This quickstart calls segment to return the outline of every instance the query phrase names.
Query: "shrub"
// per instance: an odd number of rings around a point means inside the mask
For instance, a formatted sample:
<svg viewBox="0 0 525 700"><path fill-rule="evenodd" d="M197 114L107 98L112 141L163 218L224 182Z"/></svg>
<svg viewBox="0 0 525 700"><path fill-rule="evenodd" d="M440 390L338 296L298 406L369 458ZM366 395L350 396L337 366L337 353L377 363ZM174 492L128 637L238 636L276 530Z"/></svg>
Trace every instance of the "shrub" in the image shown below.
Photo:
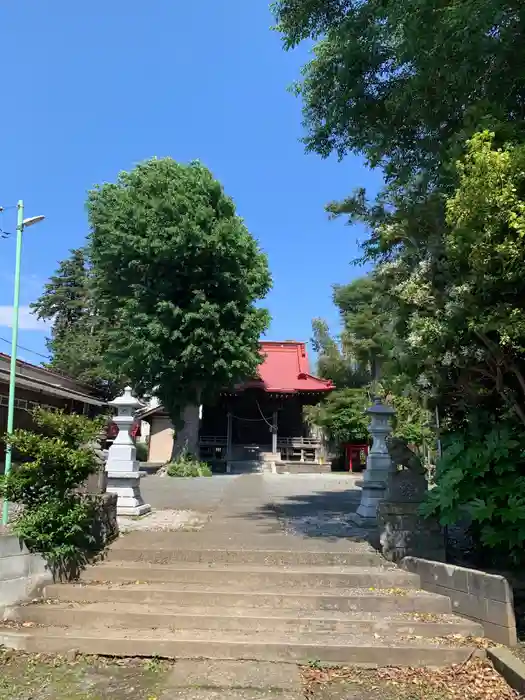
<svg viewBox="0 0 525 700"><path fill-rule="evenodd" d="M167 474L172 477L199 477L203 476L208 477L212 476L212 472L208 464L204 462L201 462L192 455L188 453L182 453L176 461L168 464L167 467Z"/></svg>
<svg viewBox="0 0 525 700"><path fill-rule="evenodd" d="M305 417L309 423L322 428L330 441L337 445L344 443L368 443L369 439L368 426L369 418L364 412L370 405L370 400L366 389L347 388L335 391L328 396L324 401L317 405L305 407Z"/></svg>
<svg viewBox="0 0 525 700"><path fill-rule="evenodd" d="M492 565L501 562L508 564L509 560L518 565L525 563L525 551L523 547L525 540L525 438L503 423L483 431L471 429L462 433L454 433L444 440L443 456L436 466L436 485L429 493L427 500L422 509L423 515L437 515L443 525L451 525L461 521L467 513L471 521L470 534L477 545L485 550Z"/></svg>
<svg viewBox="0 0 525 700"><path fill-rule="evenodd" d="M148 447L146 443L137 441L135 445L136 449L136 459L140 462L148 462L148 453L149 455Z"/></svg>
<svg viewBox="0 0 525 700"><path fill-rule="evenodd" d="M30 550L41 553L58 573L77 568L88 552L93 551L96 545L93 529L96 505L95 499L78 493L78 489L98 467L96 456L89 445L100 433L104 419L93 421L83 416L36 409L33 413L33 418L39 430L39 434L25 430L18 430L9 438L13 449L20 461L7 476L3 477L0 483L0 495L13 503L21 504L23 508L13 524L13 531L23 539Z"/></svg>

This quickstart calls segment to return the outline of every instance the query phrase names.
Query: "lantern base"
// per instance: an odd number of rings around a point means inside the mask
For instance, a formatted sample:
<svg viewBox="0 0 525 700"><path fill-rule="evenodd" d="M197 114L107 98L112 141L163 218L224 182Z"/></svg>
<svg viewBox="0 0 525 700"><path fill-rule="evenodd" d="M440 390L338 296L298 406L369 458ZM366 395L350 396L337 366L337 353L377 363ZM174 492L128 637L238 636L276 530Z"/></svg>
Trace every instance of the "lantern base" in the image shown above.
<svg viewBox="0 0 525 700"><path fill-rule="evenodd" d="M151 505L145 504L140 491L140 473L136 471L128 472L108 472L107 487L107 492L117 494L117 515L127 515L138 516L143 515L151 511Z"/></svg>
<svg viewBox="0 0 525 700"><path fill-rule="evenodd" d="M145 515L151 513L152 509L150 504L144 504L135 506L121 506L117 505L117 516L132 516L136 517Z"/></svg>
<svg viewBox="0 0 525 700"><path fill-rule="evenodd" d="M375 510L372 507L365 516L357 513L353 513L348 516L348 520L356 525L361 528L366 529L373 529L377 527L377 505L376 503Z"/></svg>
<svg viewBox="0 0 525 700"><path fill-rule="evenodd" d="M384 481L373 481L369 480L365 477L362 483L362 490L360 503L355 513L350 515L351 521L362 527L373 527L377 521L377 511L379 503L383 501L386 489L386 485Z"/></svg>

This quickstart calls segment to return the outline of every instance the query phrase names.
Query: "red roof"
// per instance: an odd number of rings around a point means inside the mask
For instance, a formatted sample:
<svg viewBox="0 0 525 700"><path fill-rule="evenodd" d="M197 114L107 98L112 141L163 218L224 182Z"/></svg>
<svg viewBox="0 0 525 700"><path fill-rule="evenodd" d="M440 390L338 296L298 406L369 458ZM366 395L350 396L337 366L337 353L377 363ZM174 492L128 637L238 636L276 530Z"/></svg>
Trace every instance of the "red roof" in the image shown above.
<svg viewBox="0 0 525 700"><path fill-rule="evenodd" d="M322 392L330 391L335 388L331 381L318 378L309 373L309 364L305 343L292 341L277 342L263 341L261 345L261 353L264 357L264 362L258 367L259 379L246 382L236 388L240 390L250 388L262 388L266 391L275 393Z"/></svg>

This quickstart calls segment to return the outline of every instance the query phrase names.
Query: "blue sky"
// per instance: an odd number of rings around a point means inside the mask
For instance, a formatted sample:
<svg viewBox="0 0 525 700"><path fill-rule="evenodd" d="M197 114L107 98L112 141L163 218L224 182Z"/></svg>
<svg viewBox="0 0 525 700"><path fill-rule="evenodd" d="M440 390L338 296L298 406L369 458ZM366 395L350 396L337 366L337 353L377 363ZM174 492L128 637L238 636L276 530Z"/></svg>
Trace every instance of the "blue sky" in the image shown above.
<svg viewBox="0 0 525 700"><path fill-rule="evenodd" d="M328 220L323 208L329 200L342 198L357 186L366 186L373 194L381 185L380 175L368 171L357 156L340 162L303 154L300 101L286 91L309 56L306 47L289 54L282 50L279 35L269 30L272 23L267 0L194 0L191 4L165 0L93 0L89 2L13 0L0 4L0 41L3 55L0 172L0 206L10 206L23 198L27 216L46 214L46 221L26 230L24 242L22 300L24 307L37 298L44 283L70 248L81 245L88 230L84 206L86 192L95 182L114 181L118 173L151 156L170 156L183 162L198 158L210 168L236 202L239 211L269 257L275 286L267 300L273 319L268 338L309 340L312 317L323 316L337 329L337 314L331 302L331 285L348 281L362 272L350 266L361 230ZM0 338L10 339L9 323L14 261L14 239L0 240ZM23 308L21 318L20 346L45 354L45 332ZM0 216L0 228L14 232L16 213L12 208ZM28 361L38 363L40 356L22 349L19 354ZM0 339L0 351L9 353L9 345Z"/></svg>

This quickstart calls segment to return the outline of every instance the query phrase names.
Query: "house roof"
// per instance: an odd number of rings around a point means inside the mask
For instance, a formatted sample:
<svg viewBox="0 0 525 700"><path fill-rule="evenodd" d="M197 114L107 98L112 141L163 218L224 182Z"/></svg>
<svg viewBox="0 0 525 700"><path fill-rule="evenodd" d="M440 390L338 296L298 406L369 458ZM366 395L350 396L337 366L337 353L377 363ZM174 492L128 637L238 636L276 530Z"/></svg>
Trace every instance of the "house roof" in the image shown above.
<svg viewBox="0 0 525 700"><path fill-rule="evenodd" d="M335 388L331 381L315 377L309 373L309 363L305 343L294 341L262 341L261 346L261 353L264 357L263 363L259 366L257 379L244 382L236 387L236 392L251 388L261 388L270 393L328 392Z"/></svg>
<svg viewBox="0 0 525 700"><path fill-rule="evenodd" d="M74 400L83 403L103 407L106 403L90 392L90 387L66 375L17 359L16 366L16 381L17 385L36 392ZM1 386L9 384L11 356L0 352L0 396L4 395Z"/></svg>

